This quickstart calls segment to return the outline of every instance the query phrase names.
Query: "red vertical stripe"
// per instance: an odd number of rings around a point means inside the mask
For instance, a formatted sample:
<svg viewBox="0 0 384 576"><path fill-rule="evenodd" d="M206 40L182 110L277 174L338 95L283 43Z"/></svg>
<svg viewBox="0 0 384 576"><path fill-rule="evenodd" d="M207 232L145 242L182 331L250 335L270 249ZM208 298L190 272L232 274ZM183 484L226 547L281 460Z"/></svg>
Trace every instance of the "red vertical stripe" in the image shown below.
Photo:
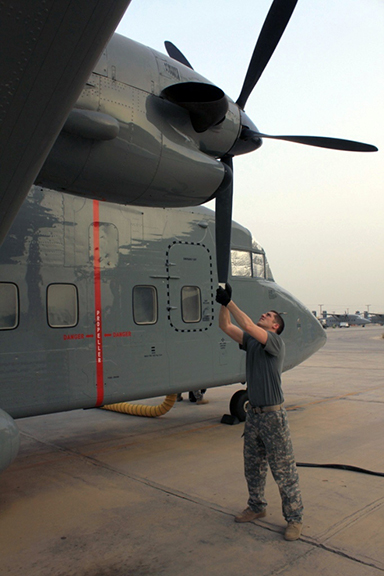
<svg viewBox="0 0 384 576"><path fill-rule="evenodd" d="M103 360L102 324L101 290L100 261L99 206L99 201L95 200L93 202L93 237L94 251L93 255L94 259L94 290L95 312L95 334L96 356L96 377L97 395L96 406L103 405L104 393Z"/></svg>

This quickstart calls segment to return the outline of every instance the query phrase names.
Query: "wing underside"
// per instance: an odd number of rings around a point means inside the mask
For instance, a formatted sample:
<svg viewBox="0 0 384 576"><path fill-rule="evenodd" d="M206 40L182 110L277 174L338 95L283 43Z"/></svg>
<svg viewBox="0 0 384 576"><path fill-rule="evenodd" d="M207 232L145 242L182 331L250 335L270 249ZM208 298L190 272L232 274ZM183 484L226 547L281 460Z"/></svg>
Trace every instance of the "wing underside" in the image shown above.
<svg viewBox="0 0 384 576"><path fill-rule="evenodd" d="M27 0L20 0L16 2L4 2L0 8L0 52L6 56L2 60L0 91L0 243L4 239L23 201L35 179L66 119L99 57L129 4L129 0Z"/></svg>

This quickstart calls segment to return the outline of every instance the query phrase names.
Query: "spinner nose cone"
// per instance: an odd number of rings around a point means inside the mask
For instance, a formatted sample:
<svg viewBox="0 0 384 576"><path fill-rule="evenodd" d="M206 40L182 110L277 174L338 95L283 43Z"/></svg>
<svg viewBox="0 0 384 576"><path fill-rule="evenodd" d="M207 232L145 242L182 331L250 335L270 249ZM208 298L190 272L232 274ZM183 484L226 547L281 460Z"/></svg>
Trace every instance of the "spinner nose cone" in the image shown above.
<svg viewBox="0 0 384 576"><path fill-rule="evenodd" d="M262 144L262 139L254 136L254 133L258 133L258 129L249 117L244 111L240 109L240 131L239 136L236 142L232 148L229 152L230 155L235 156L239 155L246 154L253 151L258 149ZM253 134L252 138L249 137L249 134Z"/></svg>

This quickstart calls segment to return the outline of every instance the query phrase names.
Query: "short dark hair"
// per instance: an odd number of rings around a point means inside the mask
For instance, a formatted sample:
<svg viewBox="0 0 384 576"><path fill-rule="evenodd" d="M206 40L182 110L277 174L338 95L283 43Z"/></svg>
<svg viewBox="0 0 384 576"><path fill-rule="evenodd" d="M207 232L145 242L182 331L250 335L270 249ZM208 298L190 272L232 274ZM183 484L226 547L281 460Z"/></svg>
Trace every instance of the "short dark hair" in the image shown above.
<svg viewBox="0 0 384 576"><path fill-rule="evenodd" d="M276 323L279 325L277 330L276 331L277 334L281 334L283 332L285 325L284 321L281 315L277 311L273 310L270 311L274 314L275 319L275 323Z"/></svg>

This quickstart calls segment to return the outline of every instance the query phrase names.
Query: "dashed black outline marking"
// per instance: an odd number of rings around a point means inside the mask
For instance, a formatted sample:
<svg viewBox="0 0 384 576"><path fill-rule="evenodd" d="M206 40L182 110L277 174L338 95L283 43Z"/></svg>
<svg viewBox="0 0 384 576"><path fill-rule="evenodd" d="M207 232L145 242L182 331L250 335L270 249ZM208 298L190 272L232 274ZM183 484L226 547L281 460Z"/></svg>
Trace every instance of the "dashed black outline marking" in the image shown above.
<svg viewBox="0 0 384 576"><path fill-rule="evenodd" d="M171 305L170 300L170 270L168 265L169 261L169 252L172 247L177 244L186 245L194 245L203 247L207 251L209 258L210 273L211 303L211 320L208 326L206 326L203 328L199 328L181 329L174 326L171 319L170 308L168 311L168 319L172 328L177 332L185 333L188 332L201 332L206 331L213 325L214 317L214 296L213 273L213 265L211 251L206 245L199 242L195 242L173 241L168 247L166 254L166 271L168 276L167 281L167 303L168 309ZM182 318L179 319L183 322Z"/></svg>

